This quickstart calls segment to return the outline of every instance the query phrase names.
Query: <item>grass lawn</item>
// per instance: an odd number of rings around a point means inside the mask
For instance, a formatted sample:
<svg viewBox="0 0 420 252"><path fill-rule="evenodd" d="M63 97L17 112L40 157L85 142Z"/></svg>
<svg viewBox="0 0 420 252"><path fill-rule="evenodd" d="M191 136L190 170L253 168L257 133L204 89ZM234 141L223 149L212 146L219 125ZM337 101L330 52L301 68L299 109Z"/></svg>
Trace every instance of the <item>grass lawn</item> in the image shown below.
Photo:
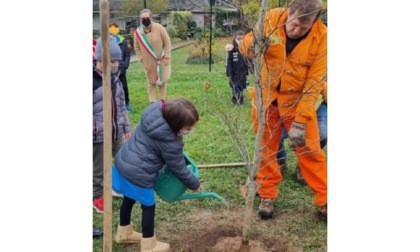
<svg viewBox="0 0 420 252"><path fill-rule="evenodd" d="M243 162L239 154L226 131L224 125L215 112L221 109L229 117L241 122L239 126L246 142L249 154L253 155L253 142L254 138L251 126L250 115L251 106L248 92L244 106L233 106L230 100L230 91L225 73L225 53L222 48L228 40L219 41L214 55L218 60L211 67L211 73L208 65L185 65L191 46L172 51L172 75L167 88L167 99L182 97L189 99L196 105L200 114L200 120L191 134L185 137L185 151L198 165ZM204 190L218 193L228 201L229 208L213 199L179 201L169 204L157 198L155 225L156 235L164 241L170 243L173 251L208 251L187 247L195 242L187 237L204 240L212 234L216 236L235 236L240 235L245 202L239 194L239 187L246 182L247 172L245 167L237 168L214 168L200 169L200 176ZM275 240L282 242L287 251L327 251L327 225L314 219L315 207L312 202L312 193L309 188L299 185L294 179L294 169L296 165L296 156L287 148L288 156L288 168L280 188L281 193L276 205L276 216L271 220L265 221L255 217L251 239L259 239L267 244ZM145 75L141 66L137 63L132 63L128 71L128 77L131 105L134 111L129 114L133 129L138 125L142 112L149 104ZM122 199L113 197L113 234L115 234L119 221L119 207ZM133 209L132 220L136 230L141 231L140 220L141 208L137 203ZM102 228L103 215L93 211L93 224ZM102 251L102 239L94 239L93 244L93 251ZM113 251L131 251L129 247L113 243ZM203 85L205 81L211 82L211 88L206 92ZM257 197L253 208L258 209L259 200ZM207 238L207 243L214 241Z"/></svg>

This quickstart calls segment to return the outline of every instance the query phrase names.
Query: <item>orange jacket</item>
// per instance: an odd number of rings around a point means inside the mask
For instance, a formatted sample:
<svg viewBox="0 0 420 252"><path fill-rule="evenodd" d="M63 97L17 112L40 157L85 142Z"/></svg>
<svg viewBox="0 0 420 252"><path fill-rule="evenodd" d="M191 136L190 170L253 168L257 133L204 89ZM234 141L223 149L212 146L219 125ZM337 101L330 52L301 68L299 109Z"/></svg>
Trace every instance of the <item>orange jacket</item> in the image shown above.
<svg viewBox="0 0 420 252"><path fill-rule="evenodd" d="M292 115L297 122L304 123L315 116L315 104L326 80L327 62L327 29L320 19L316 21L305 39L302 39L287 58L285 48L286 36L284 25L288 16L288 10L283 8L276 8L267 12L263 28L263 36L267 38L269 42L267 50L261 57L262 66L261 75L263 106L267 107L277 98L281 115ZM250 58L253 56L252 50L254 37L252 31L245 36L240 48L241 53ZM275 90L280 81L281 85L280 91Z"/></svg>
<svg viewBox="0 0 420 252"><path fill-rule="evenodd" d="M316 103L315 110L318 110L319 106L324 102L327 106L328 103L327 98L328 98L327 95L327 82L324 82L323 87L321 91L321 93L318 98Z"/></svg>
<svg viewBox="0 0 420 252"><path fill-rule="evenodd" d="M322 87L321 93L323 101L327 104L328 104L327 99L328 99L327 94L327 82L324 82L323 89Z"/></svg>

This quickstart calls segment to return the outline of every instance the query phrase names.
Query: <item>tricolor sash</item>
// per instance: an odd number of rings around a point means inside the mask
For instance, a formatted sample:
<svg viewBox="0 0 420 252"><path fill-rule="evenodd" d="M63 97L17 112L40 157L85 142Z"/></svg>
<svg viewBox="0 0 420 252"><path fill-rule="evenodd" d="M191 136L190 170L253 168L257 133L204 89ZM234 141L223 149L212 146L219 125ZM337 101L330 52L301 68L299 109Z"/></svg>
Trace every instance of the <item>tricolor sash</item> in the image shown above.
<svg viewBox="0 0 420 252"><path fill-rule="evenodd" d="M157 63L157 85L162 85L162 71L161 60L165 57L164 48L163 46L162 49L160 57L157 56L152 46L144 33L141 33L141 26L139 26L136 30L136 35L141 44L144 46L149 53L150 55L154 57Z"/></svg>

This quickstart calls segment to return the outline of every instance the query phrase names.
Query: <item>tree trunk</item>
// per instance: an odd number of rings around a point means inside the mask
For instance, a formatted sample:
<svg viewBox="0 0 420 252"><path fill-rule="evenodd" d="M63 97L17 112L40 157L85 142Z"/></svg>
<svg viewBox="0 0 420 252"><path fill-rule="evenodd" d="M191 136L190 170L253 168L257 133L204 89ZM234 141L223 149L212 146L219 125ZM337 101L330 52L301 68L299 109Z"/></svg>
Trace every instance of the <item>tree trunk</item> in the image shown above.
<svg viewBox="0 0 420 252"><path fill-rule="evenodd" d="M262 89L260 76L261 70L261 62L262 58L261 55L266 46L262 34L265 16L268 8L269 0L262 0L258 24L257 25L254 36L254 74L255 85L256 103L258 118L258 130L256 136L254 147L254 161L252 166L249 170L249 174L248 193L246 201L246 205L244 219L242 237L242 247L248 247L249 243L249 232L251 225L253 206L256 193L256 175L258 171L261 160L261 145L265 121L265 111L267 110L262 107Z"/></svg>

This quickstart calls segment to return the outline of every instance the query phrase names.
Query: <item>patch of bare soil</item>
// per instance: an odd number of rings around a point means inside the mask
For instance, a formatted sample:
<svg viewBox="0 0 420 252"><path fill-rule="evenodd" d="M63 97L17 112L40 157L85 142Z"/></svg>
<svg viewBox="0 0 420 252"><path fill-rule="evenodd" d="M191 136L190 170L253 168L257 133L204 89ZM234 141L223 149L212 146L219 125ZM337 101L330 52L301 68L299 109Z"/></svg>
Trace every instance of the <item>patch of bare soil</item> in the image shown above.
<svg viewBox="0 0 420 252"><path fill-rule="evenodd" d="M232 207L216 212L205 210L192 213L184 213L180 212L178 216L169 222L162 222L156 223L155 233L159 241L170 243L171 248L170 252L299 252L303 251L303 247L296 247L297 243L302 244L312 237L308 230L300 235L293 237L285 237L280 234L294 225L295 220L301 220L310 216L312 211L304 208L299 209L278 211L271 220L262 220L257 216L257 212L253 213L248 247L241 246L242 242L242 230L244 207ZM123 252L129 252L140 251L140 244L126 244L121 246L116 246L112 251ZM326 251L325 245L315 249L311 249L311 251Z"/></svg>
<svg viewBox="0 0 420 252"><path fill-rule="evenodd" d="M216 213L208 211L195 212L194 215L182 217L184 222L177 225L166 223L161 223L157 232L162 241L169 242L171 246L171 251L182 252L275 252L296 252L300 250L295 248L285 239L276 234L265 227L269 223L263 223L264 227L256 228L250 232L250 238L247 251L241 246L242 240L243 209L230 209ZM253 221L258 220L256 214ZM260 232L265 229L268 232ZM260 223L260 220L254 223Z"/></svg>
<svg viewBox="0 0 420 252"><path fill-rule="evenodd" d="M216 252L235 251L240 252L245 250L245 248L242 248L242 238L240 237L227 237L229 238L224 238L219 240L216 245L210 248L210 252ZM268 251L268 249L265 245L258 241L255 241L251 240L247 246L247 248L248 246L250 251L257 252L264 252Z"/></svg>

